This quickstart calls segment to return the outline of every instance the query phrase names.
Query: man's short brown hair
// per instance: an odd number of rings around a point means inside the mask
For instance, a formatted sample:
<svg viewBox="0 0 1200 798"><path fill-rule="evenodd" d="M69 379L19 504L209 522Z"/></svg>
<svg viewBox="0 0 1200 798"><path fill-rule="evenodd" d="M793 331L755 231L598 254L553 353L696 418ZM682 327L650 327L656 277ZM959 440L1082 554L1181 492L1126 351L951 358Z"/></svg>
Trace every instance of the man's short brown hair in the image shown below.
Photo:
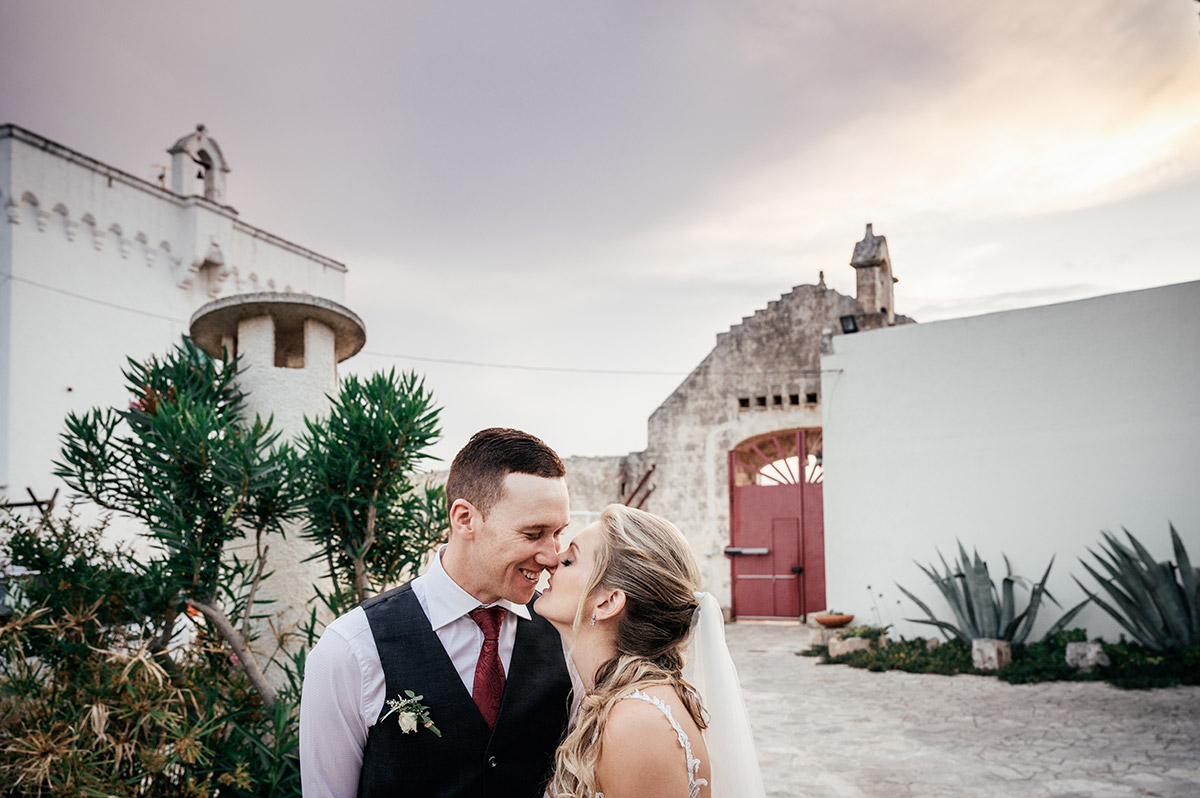
<svg viewBox="0 0 1200 798"><path fill-rule="evenodd" d="M453 460L445 489L448 508L458 499L465 499L486 516L503 495L505 477L510 473L528 474L546 478L561 478L565 476L565 468L557 454L537 437L518 430L505 428L489 428L476 433Z"/></svg>

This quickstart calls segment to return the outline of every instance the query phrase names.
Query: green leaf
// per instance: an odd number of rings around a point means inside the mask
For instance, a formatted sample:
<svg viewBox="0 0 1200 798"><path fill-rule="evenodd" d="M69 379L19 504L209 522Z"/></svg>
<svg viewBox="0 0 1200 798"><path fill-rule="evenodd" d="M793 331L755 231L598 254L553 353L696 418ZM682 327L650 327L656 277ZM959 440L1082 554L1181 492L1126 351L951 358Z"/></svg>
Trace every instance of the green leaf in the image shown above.
<svg viewBox="0 0 1200 798"><path fill-rule="evenodd" d="M1124 531L1131 547L1126 547L1110 533L1102 531L1101 553L1090 552L1109 577L1103 577L1086 563L1082 563L1089 574L1112 599L1111 604L1088 592L1102 609L1144 646L1159 651L1200 644L1200 603L1195 590L1200 577L1193 568L1181 539L1172 524L1170 529L1176 562L1158 562L1132 533Z"/></svg>
<svg viewBox="0 0 1200 798"><path fill-rule="evenodd" d="M923 611L929 616L930 620L926 621L913 621L915 622L932 624L936 626L943 631L952 634L956 637L969 643L969 638L960 628L948 623L938 620L929 607L912 593L901 585L897 584L898 588Z"/></svg>
<svg viewBox="0 0 1200 798"><path fill-rule="evenodd" d="M1176 562L1179 572L1185 604L1188 610L1189 622L1188 636L1192 641L1200 640L1200 571L1192 566L1190 559L1179 535L1171 523L1169 527Z"/></svg>
<svg viewBox="0 0 1200 798"><path fill-rule="evenodd" d="M1090 595L1074 607L1064 613L1060 619L1054 624L1050 628L1043 637L1041 641L1047 641L1051 640L1058 634L1067 628L1068 625L1083 608L1093 600Z"/></svg>

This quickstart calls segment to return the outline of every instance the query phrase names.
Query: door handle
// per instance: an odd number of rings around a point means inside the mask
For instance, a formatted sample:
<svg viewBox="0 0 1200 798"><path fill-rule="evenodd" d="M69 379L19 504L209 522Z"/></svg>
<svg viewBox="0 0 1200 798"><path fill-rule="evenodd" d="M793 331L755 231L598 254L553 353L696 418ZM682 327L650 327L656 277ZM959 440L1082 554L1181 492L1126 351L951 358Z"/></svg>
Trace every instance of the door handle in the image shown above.
<svg viewBox="0 0 1200 798"><path fill-rule="evenodd" d="M794 566L790 569L792 574L798 575L803 573L803 566Z"/></svg>
<svg viewBox="0 0 1200 798"><path fill-rule="evenodd" d="M725 555L767 555L769 552L769 548L763 547L727 547L723 550Z"/></svg>

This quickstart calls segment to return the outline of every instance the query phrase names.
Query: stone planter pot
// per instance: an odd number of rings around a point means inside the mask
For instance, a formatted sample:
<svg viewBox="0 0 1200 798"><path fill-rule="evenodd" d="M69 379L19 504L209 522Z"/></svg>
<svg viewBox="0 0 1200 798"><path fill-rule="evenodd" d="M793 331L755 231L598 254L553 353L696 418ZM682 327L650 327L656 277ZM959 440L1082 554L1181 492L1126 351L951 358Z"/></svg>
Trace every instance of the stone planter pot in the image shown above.
<svg viewBox="0 0 1200 798"><path fill-rule="evenodd" d="M819 624L827 628L840 628L849 625L854 618L854 614L840 614L838 615L815 615L814 617Z"/></svg>

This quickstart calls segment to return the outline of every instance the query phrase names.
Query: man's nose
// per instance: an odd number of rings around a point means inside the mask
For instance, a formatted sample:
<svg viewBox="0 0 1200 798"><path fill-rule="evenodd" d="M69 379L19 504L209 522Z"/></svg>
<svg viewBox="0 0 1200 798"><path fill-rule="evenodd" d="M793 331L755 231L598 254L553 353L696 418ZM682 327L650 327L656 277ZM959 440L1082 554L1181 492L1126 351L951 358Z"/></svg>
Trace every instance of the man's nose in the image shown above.
<svg viewBox="0 0 1200 798"><path fill-rule="evenodd" d="M557 537L548 535L541 543L535 556L535 560L541 565L546 568L553 569L558 565L558 541Z"/></svg>

